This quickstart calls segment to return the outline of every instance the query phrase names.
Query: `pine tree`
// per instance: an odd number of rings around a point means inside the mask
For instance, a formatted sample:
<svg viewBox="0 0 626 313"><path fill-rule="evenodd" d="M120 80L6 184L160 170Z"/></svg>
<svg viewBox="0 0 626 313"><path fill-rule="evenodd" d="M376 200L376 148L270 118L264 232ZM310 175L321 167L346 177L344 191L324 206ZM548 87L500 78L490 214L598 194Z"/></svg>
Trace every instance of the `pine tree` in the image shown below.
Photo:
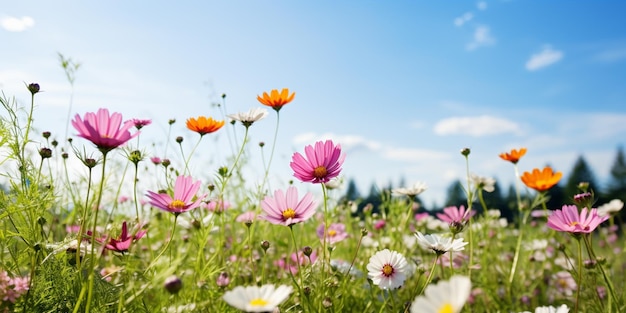
<svg viewBox="0 0 626 313"><path fill-rule="evenodd" d="M600 194L600 191L596 182L595 176L592 170L587 163L582 155L577 159L574 165L570 175L564 187L564 192L566 199L572 200L574 196L580 192L578 186L581 182L585 182L589 183L589 188L594 191L595 194Z"/></svg>
<svg viewBox="0 0 626 313"><path fill-rule="evenodd" d="M606 193L604 198L608 201L615 199L619 199L626 202L626 158L624 154L623 148L620 146L618 149L616 157L610 171L610 176Z"/></svg>
<svg viewBox="0 0 626 313"><path fill-rule="evenodd" d="M452 184L448 187L446 196L445 207L452 206L458 206L463 205L467 206L467 199L465 191L462 186L460 180L456 180L451 183Z"/></svg>

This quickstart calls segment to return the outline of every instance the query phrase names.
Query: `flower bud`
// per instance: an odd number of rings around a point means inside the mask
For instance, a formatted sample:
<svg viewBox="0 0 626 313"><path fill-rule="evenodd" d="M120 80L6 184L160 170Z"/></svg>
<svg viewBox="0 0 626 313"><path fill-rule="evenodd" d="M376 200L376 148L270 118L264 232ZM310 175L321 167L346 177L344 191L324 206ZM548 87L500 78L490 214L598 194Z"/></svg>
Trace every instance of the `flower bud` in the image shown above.
<svg viewBox="0 0 626 313"><path fill-rule="evenodd" d="M468 147L461 149L461 151L460 151L463 156L467 157L471 152L470 148L466 148Z"/></svg>
<svg viewBox="0 0 626 313"><path fill-rule="evenodd" d="M310 257L313 251L311 247L309 246L305 246L302 251L305 256Z"/></svg>
<svg viewBox="0 0 626 313"><path fill-rule="evenodd" d="M169 277L165 280L164 286L167 291L172 294L176 294L177 293L183 288L182 280L178 277L174 275Z"/></svg>
<svg viewBox="0 0 626 313"><path fill-rule="evenodd" d="M169 119L168 124L171 125L175 123L176 121L176 119Z"/></svg>
<svg viewBox="0 0 626 313"><path fill-rule="evenodd" d="M40 90L40 85L36 83L32 83L28 85L27 88L31 93L33 95L39 92Z"/></svg>
<svg viewBox="0 0 626 313"><path fill-rule="evenodd" d="M41 148L39 151L39 153L43 160L44 159L51 158L52 154L52 150L48 148Z"/></svg>
<svg viewBox="0 0 626 313"><path fill-rule="evenodd" d="M264 239L261 243L261 246L265 253L270 247L270 245L269 241L265 240Z"/></svg>
<svg viewBox="0 0 626 313"><path fill-rule="evenodd" d="M51 132L47 131L44 131L42 134L42 136L46 139L47 139L51 136Z"/></svg>
<svg viewBox="0 0 626 313"><path fill-rule="evenodd" d="M177 136L179 137L176 137L175 141L180 144L181 143L183 142L183 137L181 136Z"/></svg>

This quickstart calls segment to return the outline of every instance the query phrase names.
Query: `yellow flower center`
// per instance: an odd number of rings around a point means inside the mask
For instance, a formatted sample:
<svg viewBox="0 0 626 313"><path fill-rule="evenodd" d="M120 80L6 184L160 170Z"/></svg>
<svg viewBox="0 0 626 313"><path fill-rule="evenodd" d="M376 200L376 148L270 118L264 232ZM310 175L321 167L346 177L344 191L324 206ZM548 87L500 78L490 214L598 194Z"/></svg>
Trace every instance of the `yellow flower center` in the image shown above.
<svg viewBox="0 0 626 313"><path fill-rule="evenodd" d="M334 230L329 230L328 233L329 236L332 237L336 235L338 233Z"/></svg>
<svg viewBox="0 0 626 313"><path fill-rule="evenodd" d="M313 176L316 178L324 178L327 174L327 170L325 166L321 165L317 167L314 170Z"/></svg>
<svg viewBox="0 0 626 313"><path fill-rule="evenodd" d="M296 216L296 212L291 208L289 208L282 212L282 214L284 219L288 219L293 218Z"/></svg>
<svg viewBox="0 0 626 313"><path fill-rule="evenodd" d="M387 264L385 264L382 269L383 274L388 277L392 275L394 273L394 269L391 265Z"/></svg>
<svg viewBox="0 0 626 313"><path fill-rule="evenodd" d="M257 299L252 299L249 303L249 305L254 306L264 306L268 304L269 303L265 300L260 298L255 298Z"/></svg>
<svg viewBox="0 0 626 313"><path fill-rule="evenodd" d="M440 313L450 313L454 312L453 307L451 304L447 303L445 304L439 308L437 312Z"/></svg>
<svg viewBox="0 0 626 313"><path fill-rule="evenodd" d="M183 209L185 205L185 203L183 201L179 200L173 200L168 206L168 208L173 209Z"/></svg>
<svg viewBox="0 0 626 313"><path fill-rule="evenodd" d="M579 222L575 221L572 222L568 225L573 226L579 225Z"/></svg>

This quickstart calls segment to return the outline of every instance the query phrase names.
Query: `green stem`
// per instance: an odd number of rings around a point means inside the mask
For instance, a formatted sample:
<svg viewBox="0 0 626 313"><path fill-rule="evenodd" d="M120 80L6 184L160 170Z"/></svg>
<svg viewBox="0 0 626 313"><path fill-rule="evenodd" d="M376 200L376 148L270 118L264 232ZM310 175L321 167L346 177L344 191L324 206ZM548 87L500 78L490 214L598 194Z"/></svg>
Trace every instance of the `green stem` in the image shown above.
<svg viewBox="0 0 626 313"><path fill-rule="evenodd" d="M440 256L438 252L436 255L436 257L430 269L429 274L421 290L416 296L423 294L423 293L431 281L434 274L435 268L437 263Z"/></svg>
<svg viewBox="0 0 626 313"><path fill-rule="evenodd" d="M91 312L90 307L93 295L93 291L95 276L96 259L100 259L95 255L95 242L96 230L98 218L98 214L100 210L100 207L105 179L105 172L107 156L108 151L103 150L103 161L102 166L101 177L95 210L92 228L92 232L91 257L89 279L88 278L89 284L88 293L86 307L86 312ZM80 240L78 243L79 250L78 253L80 253Z"/></svg>
<svg viewBox="0 0 626 313"><path fill-rule="evenodd" d="M578 266L577 270L578 274L577 289L575 305L574 310L575 313L578 313L579 311L580 293L582 285L582 276L583 266L582 261L583 257L582 250L582 245L580 239L580 235L578 234L576 238L577 239L578 249Z"/></svg>
<svg viewBox="0 0 626 313"><path fill-rule="evenodd" d="M261 185L259 198L260 197L264 194L264 188L266 183L267 183L269 172L273 158L276 144L280 118L279 111L275 111L277 112L277 119L276 124L273 141L272 147L269 160L265 169L265 173L263 181Z"/></svg>
<svg viewBox="0 0 626 313"><path fill-rule="evenodd" d="M621 312L621 305L619 300L615 292L615 289L604 268L602 264L598 262L599 267L603 276L605 282L613 300L617 308L617 312ZM586 234L583 238L589 255L593 260L597 262L597 258L594 251L590 241Z"/></svg>
<svg viewBox="0 0 626 313"><path fill-rule="evenodd" d="M203 137L203 135L201 135L199 139L188 156L185 161L185 174L188 174L189 170L188 165L192 156L195 152L201 141ZM181 154L183 153L182 146L181 147ZM184 153L183 156L184 158Z"/></svg>

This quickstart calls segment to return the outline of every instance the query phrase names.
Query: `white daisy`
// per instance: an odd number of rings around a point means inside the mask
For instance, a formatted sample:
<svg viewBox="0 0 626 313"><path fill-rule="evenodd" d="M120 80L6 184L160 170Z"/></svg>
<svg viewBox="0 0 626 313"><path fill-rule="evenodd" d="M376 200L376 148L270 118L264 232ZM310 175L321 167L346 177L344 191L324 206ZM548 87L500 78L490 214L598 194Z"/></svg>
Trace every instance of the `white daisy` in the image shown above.
<svg viewBox="0 0 626 313"><path fill-rule="evenodd" d="M428 285L423 295L416 297L413 302L410 308L410 313L434 313L443 312L456 313L460 312L463 306L469 297L471 290L471 282L469 278L464 276L454 275L447 281L440 281L437 285Z"/></svg>
<svg viewBox="0 0 626 313"><path fill-rule="evenodd" d="M493 192L495 189L495 179L490 177L482 177L475 174L470 174L470 178L472 182L477 189L481 189L487 192Z"/></svg>
<svg viewBox="0 0 626 313"><path fill-rule="evenodd" d="M557 308L552 306L547 306L537 307L534 312L537 313L568 313L570 308L566 307L568 306L564 304ZM523 313L530 313L532 312L527 311L521 312Z"/></svg>
<svg viewBox="0 0 626 313"><path fill-rule="evenodd" d="M372 280L374 284L379 286L382 290L393 289L402 286L407 275L408 264L404 256L397 252L386 249L376 253L371 257L367 266L368 274L368 278Z"/></svg>
<svg viewBox="0 0 626 313"><path fill-rule="evenodd" d="M292 286L281 285L276 288L274 285L268 284L260 287L256 286L238 286L224 294L223 299L230 305L240 310L247 312L271 312L281 303L287 299L292 291Z"/></svg>
<svg viewBox="0 0 626 313"><path fill-rule="evenodd" d="M410 197L414 197L420 194L425 191L428 187L427 186L424 182L416 182L412 187L408 188L397 188L392 190L392 193L396 195L405 195Z"/></svg>
<svg viewBox="0 0 626 313"><path fill-rule="evenodd" d="M614 199L609 202L605 204L600 206L597 208L597 212L598 216L606 216L620 211L624 206L624 202L618 199Z"/></svg>
<svg viewBox="0 0 626 313"><path fill-rule="evenodd" d="M266 117L268 113L266 109L262 108L253 108L246 112L239 112L235 114L226 115L230 118L237 121L240 121L244 126L248 127L255 122L260 120Z"/></svg>
<svg viewBox="0 0 626 313"><path fill-rule="evenodd" d="M431 250L438 254L442 254L449 251L459 251L464 250L464 246L468 244L468 242L464 242L462 238L458 238L453 240L449 237L444 237L434 234L427 234L425 235L420 232L416 232L415 235L419 244L426 250Z"/></svg>

